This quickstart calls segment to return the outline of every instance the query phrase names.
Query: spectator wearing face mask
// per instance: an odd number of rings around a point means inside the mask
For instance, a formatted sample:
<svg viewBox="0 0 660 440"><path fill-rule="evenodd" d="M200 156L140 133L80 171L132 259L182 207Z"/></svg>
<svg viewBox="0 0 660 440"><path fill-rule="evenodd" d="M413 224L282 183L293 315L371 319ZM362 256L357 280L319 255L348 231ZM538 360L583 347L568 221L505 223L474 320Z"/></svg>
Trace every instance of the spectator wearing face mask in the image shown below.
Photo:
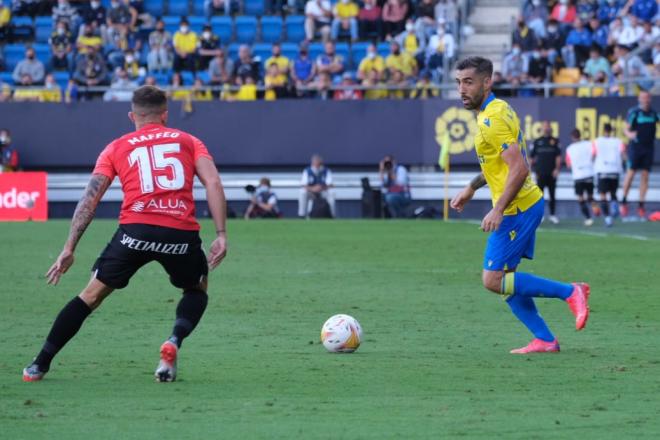
<svg viewBox="0 0 660 440"><path fill-rule="evenodd" d="M559 27L559 24L556 20L552 19L548 23L546 37L544 38L542 43L548 50L549 59L552 64L554 64L555 59L560 52L564 44L565 39Z"/></svg>
<svg viewBox="0 0 660 440"><path fill-rule="evenodd" d="M108 29L108 38L112 39L116 33L127 33L129 29L133 29L137 21L137 11L129 6L128 0L124 0L120 1L116 0L111 0L110 8L107 14L106 22Z"/></svg>
<svg viewBox="0 0 660 440"><path fill-rule="evenodd" d="M138 81L143 78L146 74L146 70L140 66L139 59L132 50L127 50L123 55L124 60L123 69L127 74L130 79Z"/></svg>
<svg viewBox="0 0 660 440"><path fill-rule="evenodd" d="M455 41L451 33L446 32L446 27L443 19L439 19L436 32L430 39L427 48L427 68L432 74L435 81L440 82L443 73L444 61L453 59L455 52Z"/></svg>
<svg viewBox="0 0 660 440"><path fill-rule="evenodd" d="M172 66L172 50L170 42L172 38L171 34L165 30L165 24L160 18L156 23L155 28L156 29L149 34L149 46L150 50L147 56L148 69L150 72L163 71L169 71Z"/></svg>
<svg viewBox="0 0 660 440"><path fill-rule="evenodd" d="M43 82L45 74L45 69L43 63L35 57L35 52L33 48L28 48L25 53L25 58L18 63L15 68L12 76L15 83L26 86L41 84Z"/></svg>
<svg viewBox="0 0 660 440"><path fill-rule="evenodd" d="M220 38L212 33L212 29L210 25L205 25L198 43L199 67L200 70L205 70L208 68L210 61L220 52Z"/></svg>
<svg viewBox="0 0 660 440"><path fill-rule="evenodd" d="M349 32L351 41L357 41L358 37L358 23L357 19L359 12L359 6L351 0L341 0L333 7L333 13L334 17L331 28L331 37L333 40L337 40L339 36L340 30L344 32Z"/></svg>
<svg viewBox="0 0 660 440"><path fill-rule="evenodd" d="M412 19L408 19L406 23L405 29L403 32L396 36L395 40L400 44L404 51L416 59L422 65L424 61L424 55L426 47L426 38L424 33L417 32L415 28L415 21Z"/></svg>
<svg viewBox="0 0 660 440"><path fill-rule="evenodd" d="M502 62L502 72L503 76L508 83L514 82L514 79L519 80L523 73L527 72L527 67L519 45L514 44L509 54L505 56Z"/></svg>
<svg viewBox="0 0 660 440"><path fill-rule="evenodd" d="M78 85L93 87L106 84L107 80L107 67L105 59L95 51L96 49L89 47L85 56L79 57L73 76L73 78ZM95 93L86 93L85 96L89 98L95 95Z"/></svg>
<svg viewBox="0 0 660 440"><path fill-rule="evenodd" d="M179 29L175 34L173 38L174 56L174 62L173 67L176 72L184 71L185 70L194 72L196 69L196 52L198 44L197 34L190 30L188 19L182 18Z"/></svg>
<svg viewBox="0 0 660 440"><path fill-rule="evenodd" d="M534 31L534 34L539 38L545 38L546 34L546 24L549 15L547 6L540 0L530 0L525 5L523 9L523 18L529 28Z"/></svg>
<svg viewBox="0 0 660 440"><path fill-rule="evenodd" d="M413 23L413 27L419 41L420 42L424 42L433 35L436 28L437 19L435 13L435 7L434 0L421 0L417 5L415 13L417 19ZM405 51L405 45L402 45ZM406 24L407 28L408 28L408 24Z"/></svg>
<svg viewBox="0 0 660 440"><path fill-rule="evenodd" d="M10 131L7 129L0 129L0 172L8 172L17 171L19 166L19 159L17 150L11 145L11 140Z"/></svg>
<svg viewBox="0 0 660 440"><path fill-rule="evenodd" d="M536 84L545 82L550 80L549 73L551 64L548 58L548 52L545 47L539 46L532 53L527 72L528 80L532 83ZM538 90L539 94L542 93L542 90Z"/></svg>
<svg viewBox="0 0 660 440"><path fill-rule="evenodd" d="M244 217L247 220L257 218L276 218L280 217L280 213L278 205L278 200L276 194L272 191L270 179L266 178L262 178L259 183L259 187L255 188L250 186L246 187L246 191L250 194L250 202L245 212Z"/></svg>
<svg viewBox="0 0 660 440"><path fill-rule="evenodd" d="M57 23L55 31L50 35L49 44L51 49L50 70L69 70L71 65L70 59L69 58L72 51L71 39L71 35L65 22Z"/></svg>
<svg viewBox="0 0 660 440"><path fill-rule="evenodd" d="M99 0L92 0L87 7L82 8L82 19L84 24L90 24L94 26L101 31L101 35L105 35L105 30L107 17L107 13L106 9Z"/></svg>
<svg viewBox="0 0 660 440"><path fill-rule="evenodd" d="M66 23L71 28L77 27L77 20L79 19L77 10L70 4L68 0L58 0L57 4L53 7L52 12L52 19L54 23L60 22L61 21Z"/></svg>
<svg viewBox="0 0 660 440"><path fill-rule="evenodd" d="M375 71L375 80L378 81L382 79L385 68L385 60L378 54L376 45L372 43L368 46L366 55L359 64L357 75L360 80L365 80L371 71Z"/></svg>

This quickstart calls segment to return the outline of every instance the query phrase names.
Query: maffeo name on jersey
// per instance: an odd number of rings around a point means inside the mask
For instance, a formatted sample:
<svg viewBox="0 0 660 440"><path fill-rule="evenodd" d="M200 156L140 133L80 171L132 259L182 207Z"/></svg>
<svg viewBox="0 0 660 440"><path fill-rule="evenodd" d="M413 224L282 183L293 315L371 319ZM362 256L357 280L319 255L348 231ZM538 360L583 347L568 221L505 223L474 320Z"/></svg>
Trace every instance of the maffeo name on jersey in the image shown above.
<svg viewBox="0 0 660 440"><path fill-rule="evenodd" d="M166 131L160 132L155 133L145 134L128 139L128 142L132 145L141 144L145 142L166 138L178 138L181 134L177 132L173 132Z"/></svg>
<svg viewBox="0 0 660 440"><path fill-rule="evenodd" d="M131 249L139 251L150 252L154 252L172 255L183 255L187 253L189 243L164 243L141 240L131 237L124 233L121 240L121 244Z"/></svg>

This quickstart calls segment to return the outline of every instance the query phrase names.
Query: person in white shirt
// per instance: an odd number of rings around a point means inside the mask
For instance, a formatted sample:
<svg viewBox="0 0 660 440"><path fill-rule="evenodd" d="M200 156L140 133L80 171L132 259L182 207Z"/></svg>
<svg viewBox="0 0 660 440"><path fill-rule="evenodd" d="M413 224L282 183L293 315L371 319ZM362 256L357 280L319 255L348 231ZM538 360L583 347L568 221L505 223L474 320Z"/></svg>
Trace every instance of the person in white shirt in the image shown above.
<svg viewBox="0 0 660 440"><path fill-rule="evenodd" d="M332 218L336 217L336 207L334 194L332 190L332 175L331 170L326 167L323 162L323 158L320 155L316 154L311 157L311 164L303 170L301 182L302 187L300 192L298 213L299 217L304 218L308 217L312 208L314 200L318 198L324 199L328 204Z"/></svg>
<svg viewBox="0 0 660 440"><path fill-rule="evenodd" d="M572 131L571 135L572 143L566 148L565 161L568 167L571 171L574 184L575 193L577 197L581 211L585 219L584 222L585 226L590 226L594 224L588 204L593 204L594 181L593 154L592 142L581 140L581 133L577 128Z"/></svg>
<svg viewBox="0 0 660 440"><path fill-rule="evenodd" d="M323 40L326 41L329 39L331 30L330 26L333 16L331 3L327 0L308 0L305 6L305 23L304 23L306 38L309 42L313 40L317 30L320 31Z"/></svg>
<svg viewBox="0 0 660 440"><path fill-rule="evenodd" d="M620 174L623 170L623 163L625 155L625 144L618 138L612 136L613 130L611 124L605 123L603 129L603 136L597 138L593 141L594 169L598 179L597 188L600 198L600 203L602 211L605 217L605 222L606 226L611 227L613 223L611 214L616 214L618 211L617 193ZM609 201L613 208L611 213ZM610 195L610 200L606 199L608 194Z"/></svg>

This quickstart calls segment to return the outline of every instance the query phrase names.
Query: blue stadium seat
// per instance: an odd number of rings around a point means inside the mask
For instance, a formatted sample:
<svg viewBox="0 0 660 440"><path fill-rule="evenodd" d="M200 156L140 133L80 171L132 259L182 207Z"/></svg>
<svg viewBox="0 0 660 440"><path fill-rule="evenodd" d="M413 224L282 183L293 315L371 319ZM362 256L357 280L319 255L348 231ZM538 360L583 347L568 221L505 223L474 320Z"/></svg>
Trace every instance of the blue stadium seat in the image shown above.
<svg viewBox="0 0 660 440"><path fill-rule="evenodd" d="M40 43L42 44L37 43L32 46L35 51L36 58L46 65L49 61L51 57L51 53L50 46L47 44Z"/></svg>
<svg viewBox="0 0 660 440"><path fill-rule="evenodd" d="M265 7L264 0L244 0L243 9L243 14L250 16L260 16L264 15Z"/></svg>
<svg viewBox="0 0 660 440"><path fill-rule="evenodd" d="M181 17L175 16L165 16L163 17L162 17L165 27L165 29L173 35L179 29L180 25Z"/></svg>
<svg viewBox="0 0 660 440"><path fill-rule="evenodd" d="M309 52L309 58L313 61L315 62L318 56L324 53L324 44L320 42L314 42L309 44L308 48Z"/></svg>
<svg viewBox="0 0 660 440"><path fill-rule="evenodd" d="M383 58L387 57L390 53L390 43L386 42L382 42L377 44L377 53L383 57Z"/></svg>
<svg viewBox="0 0 660 440"><path fill-rule="evenodd" d="M268 42L273 43L281 41L283 22L282 18L278 16L273 16L271 17L262 17L261 22L261 40L264 42Z"/></svg>
<svg viewBox="0 0 660 440"><path fill-rule="evenodd" d="M227 50L227 54L230 59L235 61L238 57L238 53L240 45L239 43L233 43L229 45Z"/></svg>
<svg viewBox="0 0 660 440"><path fill-rule="evenodd" d="M189 12L189 7L188 0L168 0L168 14L170 15L187 16Z"/></svg>
<svg viewBox="0 0 660 440"><path fill-rule="evenodd" d="M52 73L55 81L63 90L66 89L68 82L70 77L68 72L64 71L56 71Z"/></svg>
<svg viewBox="0 0 660 440"><path fill-rule="evenodd" d="M352 44L351 51L352 64L356 70L358 68L361 61L366 55L367 49L370 43L366 42L358 42Z"/></svg>
<svg viewBox="0 0 660 440"><path fill-rule="evenodd" d="M257 28L257 19L254 17L244 16L240 16L235 19L236 35L236 41L243 43L251 43L255 40L256 36Z"/></svg>
<svg viewBox="0 0 660 440"><path fill-rule="evenodd" d="M15 39L24 40L28 40L33 38L34 34L34 23L30 17L21 16L17 16L12 18L11 22L13 26L12 34Z"/></svg>
<svg viewBox="0 0 660 440"><path fill-rule="evenodd" d="M13 85L14 83L12 75L14 73L10 72L0 72L0 80L1 82L9 85Z"/></svg>
<svg viewBox="0 0 660 440"><path fill-rule="evenodd" d="M145 11L154 17L162 17L164 14L164 2L161 0L143 0L143 6Z"/></svg>
<svg viewBox="0 0 660 440"><path fill-rule="evenodd" d="M265 61L271 56L272 48L272 44L268 43L257 43L253 45L252 50L253 56L259 57L263 67L265 65Z"/></svg>
<svg viewBox="0 0 660 440"><path fill-rule="evenodd" d="M287 37L286 36L287 41L297 43L302 42L305 38L304 24L305 16L297 16L291 15L286 17L285 24L286 31Z"/></svg>
<svg viewBox="0 0 660 440"><path fill-rule="evenodd" d="M163 86L169 85L171 80L170 73L154 72L149 74L155 78L157 84Z"/></svg>
<svg viewBox="0 0 660 440"><path fill-rule="evenodd" d="M40 16L35 18L35 38L36 42L41 43L47 43L53 30L53 21L51 16Z"/></svg>
<svg viewBox="0 0 660 440"><path fill-rule="evenodd" d="M288 58L292 61L296 59L298 56L299 51L298 49L298 45L294 43L282 43L281 45L281 49L282 55Z"/></svg>
<svg viewBox="0 0 660 440"><path fill-rule="evenodd" d="M25 57L25 45L21 44L10 44L5 46L4 51L4 58L6 69L7 71L12 72L17 64Z"/></svg>
<svg viewBox="0 0 660 440"><path fill-rule="evenodd" d="M203 16L192 16L188 18L188 19L191 29L198 34L200 34L203 30L204 25L207 24L207 19Z"/></svg>
<svg viewBox="0 0 660 440"><path fill-rule="evenodd" d="M232 40L233 29L233 25L231 17L223 16L215 16L211 18L211 24L214 35L215 34L220 38L221 42L225 43Z"/></svg>
<svg viewBox="0 0 660 440"><path fill-rule="evenodd" d="M182 71L181 73L182 85L185 86L192 86L194 82L194 76L193 72L187 71Z"/></svg>
<svg viewBox="0 0 660 440"><path fill-rule="evenodd" d="M336 54L342 56L344 61L344 66L345 70L349 70L351 63L351 51L348 43L344 42L337 42L335 45L335 50Z"/></svg>
<svg viewBox="0 0 660 440"><path fill-rule="evenodd" d="M209 84L210 80L210 77L207 70L197 71L197 79L201 79L204 84Z"/></svg>
<svg viewBox="0 0 660 440"><path fill-rule="evenodd" d="M204 6L204 0L193 0L193 9L192 13L195 15L199 15L200 16L205 15Z"/></svg>

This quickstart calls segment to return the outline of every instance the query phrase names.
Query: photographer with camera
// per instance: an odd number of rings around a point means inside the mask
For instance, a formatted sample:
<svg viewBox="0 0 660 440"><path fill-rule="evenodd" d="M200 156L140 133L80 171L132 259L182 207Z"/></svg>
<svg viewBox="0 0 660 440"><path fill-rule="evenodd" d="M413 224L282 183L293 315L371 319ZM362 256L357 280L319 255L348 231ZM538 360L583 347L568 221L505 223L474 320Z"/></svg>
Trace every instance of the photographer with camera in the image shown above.
<svg viewBox="0 0 660 440"><path fill-rule="evenodd" d="M11 145L11 139L9 129L2 129L0 132L0 172L8 172L17 171L19 162L18 157L18 153Z"/></svg>
<svg viewBox="0 0 660 440"><path fill-rule="evenodd" d="M251 195L250 203L244 214L244 218L247 220L254 218L279 218L280 214L277 197L271 190L271 183L269 179L264 177L259 181L259 186L255 188L252 184L245 187L246 192Z"/></svg>
<svg viewBox="0 0 660 440"><path fill-rule="evenodd" d="M316 154L311 157L311 164L303 170L301 183L302 187L300 192L298 214L300 218L315 217L323 217L327 218L336 216L334 195L331 189L332 185L332 172L323 164L323 159L320 155Z"/></svg>
<svg viewBox="0 0 660 440"><path fill-rule="evenodd" d="M411 202L409 177L407 169L402 165L398 164L393 155L387 155L380 161L379 168L382 190L386 206L391 217L398 218L402 218L406 216L405 211Z"/></svg>

